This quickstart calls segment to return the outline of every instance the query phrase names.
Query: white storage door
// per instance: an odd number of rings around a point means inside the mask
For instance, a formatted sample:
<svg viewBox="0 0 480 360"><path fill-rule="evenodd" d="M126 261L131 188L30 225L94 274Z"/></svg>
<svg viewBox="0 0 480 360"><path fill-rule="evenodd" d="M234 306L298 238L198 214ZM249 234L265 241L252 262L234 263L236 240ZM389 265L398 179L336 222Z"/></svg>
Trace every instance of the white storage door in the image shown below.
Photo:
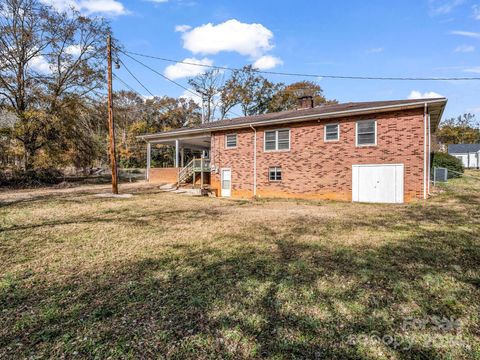
<svg viewBox="0 0 480 360"><path fill-rule="evenodd" d="M357 202L388 203L403 203L404 199L404 168L403 164L373 164L369 165L352 165L352 201Z"/></svg>

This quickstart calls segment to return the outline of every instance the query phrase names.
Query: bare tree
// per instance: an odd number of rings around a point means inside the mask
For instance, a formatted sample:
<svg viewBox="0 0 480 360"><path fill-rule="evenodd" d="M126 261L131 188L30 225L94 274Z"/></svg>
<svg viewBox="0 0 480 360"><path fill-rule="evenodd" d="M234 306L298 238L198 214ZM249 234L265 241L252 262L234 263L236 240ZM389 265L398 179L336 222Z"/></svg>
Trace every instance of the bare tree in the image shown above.
<svg viewBox="0 0 480 360"><path fill-rule="evenodd" d="M188 80L189 84L193 87L194 91L200 95L202 99L203 122L207 123L215 120L215 116L220 104L220 98L221 88L223 84L223 73L217 69L211 69Z"/></svg>
<svg viewBox="0 0 480 360"><path fill-rule="evenodd" d="M0 98L6 108L15 113L19 119L15 132L16 138L23 144L25 169L33 168L36 153L59 134L58 127L63 125L65 114L63 104L75 98L83 98L103 87L105 36L111 31L104 19L93 19L84 17L74 9L61 13L37 0L0 0Z"/></svg>

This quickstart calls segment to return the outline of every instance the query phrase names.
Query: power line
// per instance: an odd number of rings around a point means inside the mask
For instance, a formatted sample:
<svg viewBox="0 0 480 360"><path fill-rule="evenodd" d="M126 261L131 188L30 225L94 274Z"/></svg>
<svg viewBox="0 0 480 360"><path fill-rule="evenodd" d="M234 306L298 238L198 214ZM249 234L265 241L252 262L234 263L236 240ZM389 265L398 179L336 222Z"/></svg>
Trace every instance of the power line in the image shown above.
<svg viewBox="0 0 480 360"><path fill-rule="evenodd" d="M195 96L199 96L200 95L196 93L179 83L171 79L154 69L135 58L123 51L118 49L121 52L125 55L138 63L153 72L160 76L166 80L189 92L190 93Z"/></svg>
<svg viewBox="0 0 480 360"><path fill-rule="evenodd" d="M114 73L113 72L113 77L117 80L119 81L131 91L135 93L141 97L144 97L141 94L136 91L136 90L123 80L117 75Z"/></svg>
<svg viewBox="0 0 480 360"><path fill-rule="evenodd" d="M345 76L341 75L319 74L297 73L280 72L274 71L269 71L254 69L255 72L263 74L285 76L308 77L321 78L338 79L361 80L371 80L394 81L469 81L476 81L480 80L480 77L389 77L367 76ZM130 54L134 55L173 63L177 63L214 69L232 71L238 71L242 69L222 66L210 65L196 63L172 59L128 51L120 51L126 55Z"/></svg>
<svg viewBox="0 0 480 360"><path fill-rule="evenodd" d="M132 73L121 59L119 59L120 62L131 76L135 79L140 86L148 92L151 96L155 97L155 96L140 80Z"/></svg>
<svg viewBox="0 0 480 360"><path fill-rule="evenodd" d="M121 78L117 75L114 73L112 73L113 77L117 80L119 81L131 91L136 94L142 98L144 98L144 96L138 92L131 86ZM168 106L164 105L161 107L167 111L170 110ZM132 147L131 145L130 147Z"/></svg>
<svg viewBox="0 0 480 360"><path fill-rule="evenodd" d="M175 81L164 75L158 71L149 66L135 58L131 56L125 52L117 48L118 51L122 53L126 56L143 66L153 72L170 82L171 82L176 85L195 96L200 97L202 97L202 95L193 91L190 89ZM238 117L242 117L230 110L227 112ZM122 64L124 64L123 61Z"/></svg>
<svg viewBox="0 0 480 360"><path fill-rule="evenodd" d="M136 94L141 98L144 99L144 95L141 94L137 91L131 86L121 78L117 75L114 73L113 72L113 77L117 80L119 81L131 91ZM169 110L167 106L163 106L163 107L165 110Z"/></svg>

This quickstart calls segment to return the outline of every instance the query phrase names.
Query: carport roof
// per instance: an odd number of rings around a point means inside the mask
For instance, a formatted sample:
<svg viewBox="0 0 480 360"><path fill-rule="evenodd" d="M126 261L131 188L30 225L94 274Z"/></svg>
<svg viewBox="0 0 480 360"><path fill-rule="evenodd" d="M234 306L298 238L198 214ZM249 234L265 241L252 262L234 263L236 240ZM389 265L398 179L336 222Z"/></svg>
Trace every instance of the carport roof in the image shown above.
<svg viewBox="0 0 480 360"><path fill-rule="evenodd" d="M422 108L427 104L431 118L431 124L433 131L437 127L448 99L444 98L435 98L433 99L396 100L384 101L362 102L352 102L340 104L323 105L312 108L286 111L216 121L189 128L184 128L153 134L139 136L139 138L149 141L155 139L184 136L185 135L208 133L214 131L234 129L256 126L283 124L308 120L323 119L356 115L370 114L382 112L403 110L417 108Z"/></svg>

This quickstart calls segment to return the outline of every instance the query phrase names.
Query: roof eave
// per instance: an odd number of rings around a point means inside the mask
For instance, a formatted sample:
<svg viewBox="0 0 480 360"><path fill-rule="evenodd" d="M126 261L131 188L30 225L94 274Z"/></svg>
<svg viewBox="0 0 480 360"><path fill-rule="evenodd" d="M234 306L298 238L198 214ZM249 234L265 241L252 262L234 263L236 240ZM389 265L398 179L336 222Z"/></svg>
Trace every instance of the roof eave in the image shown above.
<svg viewBox="0 0 480 360"><path fill-rule="evenodd" d="M439 125L444 113L447 102L448 104L448 99L446 98L444 98L444 103L441 109L440 113L438 117L438 122L437 120L435 124L431 124L431 131L432 133L436 131Z"/></svg>
<svg viewBox="0 0 480 360"><path fill-rule="evenodd" d="M336 118L344 116L365 115L382 111L394 111L412 109L422 107L426 104L443 104L439 120L443 114L444 106L447 102L446 98L436 99L426 100L424 99L414 103L389 105L385 106L380 106L362 109L345 110L320 114L313 114L294 117L289 117L277 119L253 122L245 122L241 124L221 126L209 128L183 129L176 131L137 136L137 138L147 141L150 139L176 137L185 135L204 134L208 134L215 131L232 130L232 129L247 128L254 125L255 127L299 122L307 120L331 118Z"/></svg>

